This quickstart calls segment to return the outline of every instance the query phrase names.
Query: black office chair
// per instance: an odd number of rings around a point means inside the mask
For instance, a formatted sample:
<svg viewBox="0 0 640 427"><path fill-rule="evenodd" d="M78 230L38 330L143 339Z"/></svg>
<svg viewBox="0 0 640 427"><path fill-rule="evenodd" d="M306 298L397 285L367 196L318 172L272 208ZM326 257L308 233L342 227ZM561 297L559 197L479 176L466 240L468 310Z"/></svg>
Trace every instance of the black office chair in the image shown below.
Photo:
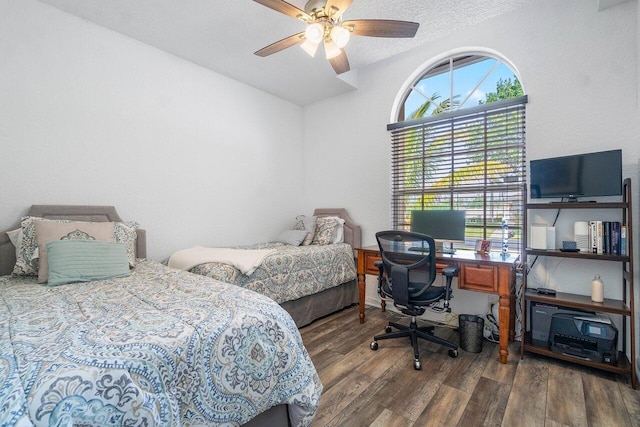
<svg viewBox="0 0 640 427"><path fill-rule="evenodd" d="M386 334L376 335L370 345L371 350L378 350L378 340L405 337L409 337L414 350L414 369L421 370L418 347L418 337L449 347L449 357L458 357L458 345L434 336L434 326L417 327L416 316L422 315L428 306L437 311L450 312L449 301L452 297L451 290L452 278L457 275L458 268L454 266L447 266L440 271L446 278L446 286L432 286L436 276L436 252L434 239L430 236L418 233L402 231L383 231L375 234L383 260L376 263L379 269L378 282L378 292L383 296L393 297L394 305L404 314L411 316L411 324L407 326L391 322L385 329ZM392 327L398 330L392 333ZM438 304L443 300L443 306Z"/></svg>

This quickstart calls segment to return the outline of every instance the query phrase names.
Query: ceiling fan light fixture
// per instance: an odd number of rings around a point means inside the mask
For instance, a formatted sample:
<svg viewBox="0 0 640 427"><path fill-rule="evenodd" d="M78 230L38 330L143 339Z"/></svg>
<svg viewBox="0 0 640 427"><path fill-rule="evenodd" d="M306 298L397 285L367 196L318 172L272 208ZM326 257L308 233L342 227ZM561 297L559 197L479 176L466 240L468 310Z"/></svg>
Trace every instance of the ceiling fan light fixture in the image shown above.
<svg viewBox="0 0 640 427"><path fill-rule="evenodd" d="M336 43L330 40L328 41L325 40L324 44L326 59L331 59L336 57L341 54L341 50L337 45Z"/></svg>
<svg viewBox="0 0 640 427"><path fill-rule="evenodd" d="M350 7L354 0L306 0L304 10L290 3L292 0L253 0L253 1L284 15L304 21L307 25L304 32L291 35L253 53L258 56L264 57L299 44L310 56L314 57L321 42L324 46L325 54L336 74L342 74L351 70L344 47L350 42L351 32L355 36L382 37L391 38L410 38L415 36L420 24L416 22L381 19L360 19L343 21L344 12Z"/></svg>
<svg viewBox="0 0 640 427"><path fill-rule="evenodd" d="M332 29L330 34L331 38L338 48L344 48L350 40L350 31L342 26L336 25Z"/></svg>
<svg viewBox="0 0 640 427"><path fill-rule="evenodd" d="M314 57L318 49L320 43L313 43L309 40L307 39L306 41L301 44L301 48L309 55L312 57Z"/></svg>
<svg viewBox="0 0 640 427"><path fill-rule="evenodd" d="M310 42L315 44L319 44L323 40L324 36L324 26L321 24L316 22L308 25L305 31L305 36L306 40Z"/></svg>

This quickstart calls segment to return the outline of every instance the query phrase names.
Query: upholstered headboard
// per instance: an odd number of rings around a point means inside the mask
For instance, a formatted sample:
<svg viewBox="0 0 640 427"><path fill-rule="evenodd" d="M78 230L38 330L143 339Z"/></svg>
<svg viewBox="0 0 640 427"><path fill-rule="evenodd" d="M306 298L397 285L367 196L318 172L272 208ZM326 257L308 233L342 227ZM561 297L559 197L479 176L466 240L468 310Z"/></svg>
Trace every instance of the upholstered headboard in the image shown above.
<svg viewBox="0 0 640 427"><path fill-rule="evenodd" d="M121 222L123 221L113 206L91 206L69 205L32 205L28 212L28 216L34 216L52 219L67 219L81 221L106 222ZM9 239L6 230L0 233L0 275L5 275L11 273L16 260L15 255L15 248ZM136 258L146 258L146 231L142 229L137 229L136 252ZM7 231L14 230L21 227L19 221Z"/></svg>
<svg viewBox="0 0 640 427"><path fill-rule="evenodd" d="M344 242L350 244L354 251L361 246L361 227L351 219L344 208L317 208L314 212L314 216L337 216L345 220L344 227Z"/></svg>

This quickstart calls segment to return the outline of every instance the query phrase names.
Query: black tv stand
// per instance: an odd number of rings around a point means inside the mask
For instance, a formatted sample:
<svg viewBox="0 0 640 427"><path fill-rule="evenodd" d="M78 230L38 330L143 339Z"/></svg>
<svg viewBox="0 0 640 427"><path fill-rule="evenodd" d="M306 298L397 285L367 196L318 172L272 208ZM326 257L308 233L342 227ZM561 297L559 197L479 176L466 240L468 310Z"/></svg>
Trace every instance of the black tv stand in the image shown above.
<svg viewBox="0 0 640 427"><path fill-rule="evenodd" d="M564 203L573 203L577 204L588 203L586 204L593 203L598 203L598 202L594 200L590 200L582 201L578 200L578 198L570 198L566 201L562 201L564 200L559 201L555 201L549 202L553 204Z"/></svg>

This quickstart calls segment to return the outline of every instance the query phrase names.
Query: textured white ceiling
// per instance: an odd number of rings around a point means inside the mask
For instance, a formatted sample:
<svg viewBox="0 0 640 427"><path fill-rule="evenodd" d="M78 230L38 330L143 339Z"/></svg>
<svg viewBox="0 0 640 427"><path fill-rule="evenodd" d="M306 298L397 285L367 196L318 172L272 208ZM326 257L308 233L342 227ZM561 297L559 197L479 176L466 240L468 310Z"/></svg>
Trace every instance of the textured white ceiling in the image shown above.
<svg viewBox="0 0 640 427"><path fill-rule="evenodd" d="M39 0L42 2L152 46L300 105L305 105L355 89L337 76L320 50L314 59L296 46L264 58L254 56L254 52L278 40L304 30L305 23L274 11L250 0ZM419 22L420 27L414 39L388 39L368 37L353 37L345 49L354 75L363 67L437 39L462 27L480 22L531 3L536 0L356 0L344 15L345 19L392 19ZM305 0L288 0L292 4L304 10ZM354 76L345 76L345 80L350 81Z"/></svg>

